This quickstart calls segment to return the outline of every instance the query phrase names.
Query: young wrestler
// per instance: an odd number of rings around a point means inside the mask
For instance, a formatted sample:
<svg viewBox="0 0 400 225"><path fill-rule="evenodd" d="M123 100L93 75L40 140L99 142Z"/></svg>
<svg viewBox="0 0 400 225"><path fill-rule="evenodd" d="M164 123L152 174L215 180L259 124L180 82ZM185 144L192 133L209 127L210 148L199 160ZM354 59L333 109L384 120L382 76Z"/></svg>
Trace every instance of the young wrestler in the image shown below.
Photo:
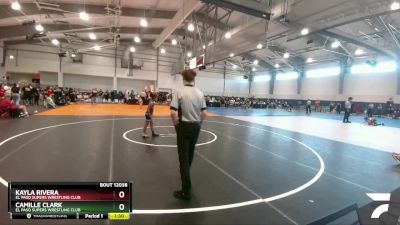
<svg viewBox="0 0 400 225"><path fill-rule="evenodd" d="M144 138L148 138L149 137L147 134L147 128L150 124L150 127L152 132L152 136L160 136L154 131L153 124L153 116L155 101L157 97L157 95L155 92L151 92L150 95L150 100L148 105L147 110L145 114L146 121L144 126L143 131L142 137Z"/></svg>

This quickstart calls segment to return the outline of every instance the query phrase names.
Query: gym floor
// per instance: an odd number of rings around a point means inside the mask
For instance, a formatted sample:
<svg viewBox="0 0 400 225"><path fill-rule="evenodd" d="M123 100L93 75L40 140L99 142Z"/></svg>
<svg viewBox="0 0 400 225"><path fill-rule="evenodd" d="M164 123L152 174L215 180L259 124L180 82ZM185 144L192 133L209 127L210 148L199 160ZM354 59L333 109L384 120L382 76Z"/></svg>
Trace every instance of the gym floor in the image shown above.
<svg viewBox="0 0 400 225"><path fill-rule="evenodd" d="M306 224L352 204L364 205L371 202L366 193L390 192L399 187L400 179L400 167L387 152L399 147L394 138L399 136L400 130L394 126L388 127L368 127L360 123L344 124L337 120L315 116L307 117L298 114L284 115L278 110L270 110L264 114L255 115L244 111L235 115L224 113L219 109L209 109L214 113L203 125L191 172L193 185L193 200L181 201L174 198L171 193L180 187L180 182L174 130L168 116L168 107L159 105L156 109L155 127L162 136L145 140L141 139L141 130L144 123L144 107L123 105L73 105L43 112L29 118L0 121L0 200L0 224L287 224ZM10 220L7 211L7 181L133 181L133 214L130 221L55 221L51 220L37 221Z"/></svg>

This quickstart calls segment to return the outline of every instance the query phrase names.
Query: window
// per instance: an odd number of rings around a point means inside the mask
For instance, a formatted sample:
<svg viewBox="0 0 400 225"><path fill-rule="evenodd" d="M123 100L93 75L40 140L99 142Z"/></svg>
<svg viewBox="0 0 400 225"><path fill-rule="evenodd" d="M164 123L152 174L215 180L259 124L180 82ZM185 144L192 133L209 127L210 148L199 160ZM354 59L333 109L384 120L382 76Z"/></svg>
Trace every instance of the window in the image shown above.
<svg viewBox="0 0 400 225"><path fill-rule="evenodd" d="M299 76L300 75L296 72L290 72L288 73L278 73L276 76L276 80L290 80L297 79Z"/></svg>
<svg viewBox="0 0 400 225"><path fill-rule="evenodd" d="M316 69L312 70L308 70L306 73L306 78L316 78L323 77L336 76L340 75L340 67L332 67L330 68Z"/></svg>
<svg viewBox="0 0 400 225"><path fill-rule="evenodd" d="M397 69L397 65L395 61L386 61L388 62L383 62L379 63L375 66L367 65L369 64L364 64L354 65L351 69L351 73L354 74L361 74L378 73L382 73L395 72Z"/></svg>
<svg viewBox="0 0 400 225"><path fill-rule="evenodd" d="M256 82L261 82L270 81L271 77L268 75L257 75L259 76L254 76L254 77L253 81Z"/></svg>

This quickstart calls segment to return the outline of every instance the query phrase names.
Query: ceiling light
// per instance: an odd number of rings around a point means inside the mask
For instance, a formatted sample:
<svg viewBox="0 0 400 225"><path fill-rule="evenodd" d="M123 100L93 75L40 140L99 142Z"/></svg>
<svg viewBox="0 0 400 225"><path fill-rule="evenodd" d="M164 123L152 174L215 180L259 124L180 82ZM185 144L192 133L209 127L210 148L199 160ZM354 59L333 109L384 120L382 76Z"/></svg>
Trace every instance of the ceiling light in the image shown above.
<svg viewBox="0 0 400 225"><path fill-rule="evenodd" d="M307 28L303 28L301 31L301 35L305 35L309 34L309 29Z"/></svg>
<svg viewBox="0 0 400 225"><path fill-rule="evenodd" d="M35 27L36 30L40 32L42 32L44 29L42 25L41 24L37 24Z"/></svg>
<svg viewBox="0 0 400 225"><path fill-rule="evenodd" d="M191 23L189 24L187 29L191 32L193 32L195 28L193 24Z"/></svg>
<svg viewBox="0 0 400 225"><path fill-rule="evenodd" d="M225 35L226 40L227 39L231 38L231 33L230 32L226 32Z"/></svg>
<svg viewBox="0 0 400 225"><path fill-rule="evenodd" d="M21 8L21 6L18 1L14 1L13 3L12 1L11 8L14 10L20 10Z"/></svg>
<svg viewBox="0 0 400 225"><path fill-rule="evenodd" d="M14 59L14 56L12 55L9 56L10 59Z"/></svg>
<svg viewBox="0 0 400 225"><path fill-rule="evenodd" d="M390 8L392 9L390 10L396 10L400 9L400 3L398 2L394 2L392 3Z"/></svg>
<svg viewBox="0 0 400 225"><path fill-rule="evenodd" d="M89 38L92 40L96 40L97 37L96 36L94 33L89 33Z"/></svg>
<svg viewBox="0 0 400 225"><path fill-rule="evenodd" d="M233 69L237 69L237 65L233 65L232 69L233 67Z"/></svg>
<svg viewBox="0 0 400 225"><path fill-rule="evenodd" d="M252 68L253 73L255 70L256 72L256 68Z"/></svg>
<svg viewBox="0 0 400 225"><path fill-rule="evenodd" d="M280 68L280 64L276 63L278 64L275 64L275 68Z"/></svg>
<svg viewBox="0 0 400 225"><path fill-rule="evenodd" d="M203 45L202 48L205 49L206 49L206 45Z"/></svg>
<svg viewBox="0 0 400 225"><path fill-rule="evenodd" d="M75 58L76 56L75 52L74 54L73 52L71 55L72 58Z"/></svg>
<svg viewBox="0 0 400 225"><path fill-rule="evenodd" d="M188 57L192 57L192 53L190 52L188 52L187 55Z"/></svg>
<svg viewBox="0 0 400 225"><path fill-rule="evenodd" d="M136 37L135 35L134 40L136 43L140 43L141 41L141 40L137 35Z"/></svg>
<svg viewBox="0 0 400 225"><path fill-rule="evenodd" d="M256 65L258 65L258 60L256 60L258 59L254 60L253 64Z"/></svg>
<svg viewBox="0 0 400 225"><path fill-rule="evenodd" d="M285 54L284 52L283 58L287 59L288 58L290 57L290 54L286 52Z"/></svg>
<svg viewBox="0 0 400 225"><path fill-rule="evenodd" d="M263 47L261 43L260 42L257 46L258 49L261 49Z"/></svg>
<svg viewBox="0 0 400 225"><path fill-rule="evenodd" d="M310 57L310 59L309 57L306 61L307 63L311 63L315 61L314 59Z"/></svg>
<svg viewBox="0 0 400 225"><path fill-rule="evenodd" d="M161 48L160 51L161 54L165 54L166 52L167 51L163 48Z"/></svg>
<svg viewBox="0 0 400 225"><path fill-rule="evenodd" d="M89 19L89 18L88 14L84 11L83 11L79 13L79 16L81 20L88 21Z"/></svg>
<svg viewBox="0 0 400 225"><path fill-rule="evenodd" d="M365 51L361 49L358 49L355 51L355 55L361 55L365 54Z"/></svg>
<svg viewBox="0 0 400 225"><path fill-rule="evenodd" d="M130 47L130 52L132 52L132 53L136 51L135 47Z"/></svg>
<svg viewBox="0 0 400 225"><path fill-rule="evenodd" d="M234 57L234 53L230 53L230 57Z"/></svg>
<svg viewBox="0 0 400 225"><path fill-rule="evenodd" d="M101 49L101 47L97 45L96 44L93 48L95 49L93 50L100 51Z"/></svg>
<svg viewBox="0 0 400 225"><path fill-rule="evenodd" d="M146 19L144 18L143 17L140 21L140 26L143 27L147 27L148 25L148 23Z"/></svg>
<svg viewBox="0 0 400 225"><path fill-rule="evenodd" d="M331 45L332 48L338 48L340 46L340 42L336 40L337 41L334 41Z"/></svg>
<svg viewBox="0 0 400 225"><path fill-rule="evenodd" d="M59 45L59 41L57 39L53 39L51 40L52 44L57 45Z"/></svg>
<svg viewBox="0 0 400 225"><path fill-rule="evenodd" d="M172 39L171 44L173 45L177 45L177 40L176 39Z"/></svg>

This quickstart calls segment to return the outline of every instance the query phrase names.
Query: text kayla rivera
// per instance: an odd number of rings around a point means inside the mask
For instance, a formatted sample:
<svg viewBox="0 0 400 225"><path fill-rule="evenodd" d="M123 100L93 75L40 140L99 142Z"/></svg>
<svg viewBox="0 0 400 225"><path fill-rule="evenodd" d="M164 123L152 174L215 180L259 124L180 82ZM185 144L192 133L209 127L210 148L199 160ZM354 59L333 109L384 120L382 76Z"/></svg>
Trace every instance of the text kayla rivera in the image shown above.
<svg viewBox="0 0 400 225"><path fill-rule="evenodd" d="M59 195L59 194L58 190L16 190L15 193L15 199L18 200L80 200L82 196L70 195Z"/></svg>

